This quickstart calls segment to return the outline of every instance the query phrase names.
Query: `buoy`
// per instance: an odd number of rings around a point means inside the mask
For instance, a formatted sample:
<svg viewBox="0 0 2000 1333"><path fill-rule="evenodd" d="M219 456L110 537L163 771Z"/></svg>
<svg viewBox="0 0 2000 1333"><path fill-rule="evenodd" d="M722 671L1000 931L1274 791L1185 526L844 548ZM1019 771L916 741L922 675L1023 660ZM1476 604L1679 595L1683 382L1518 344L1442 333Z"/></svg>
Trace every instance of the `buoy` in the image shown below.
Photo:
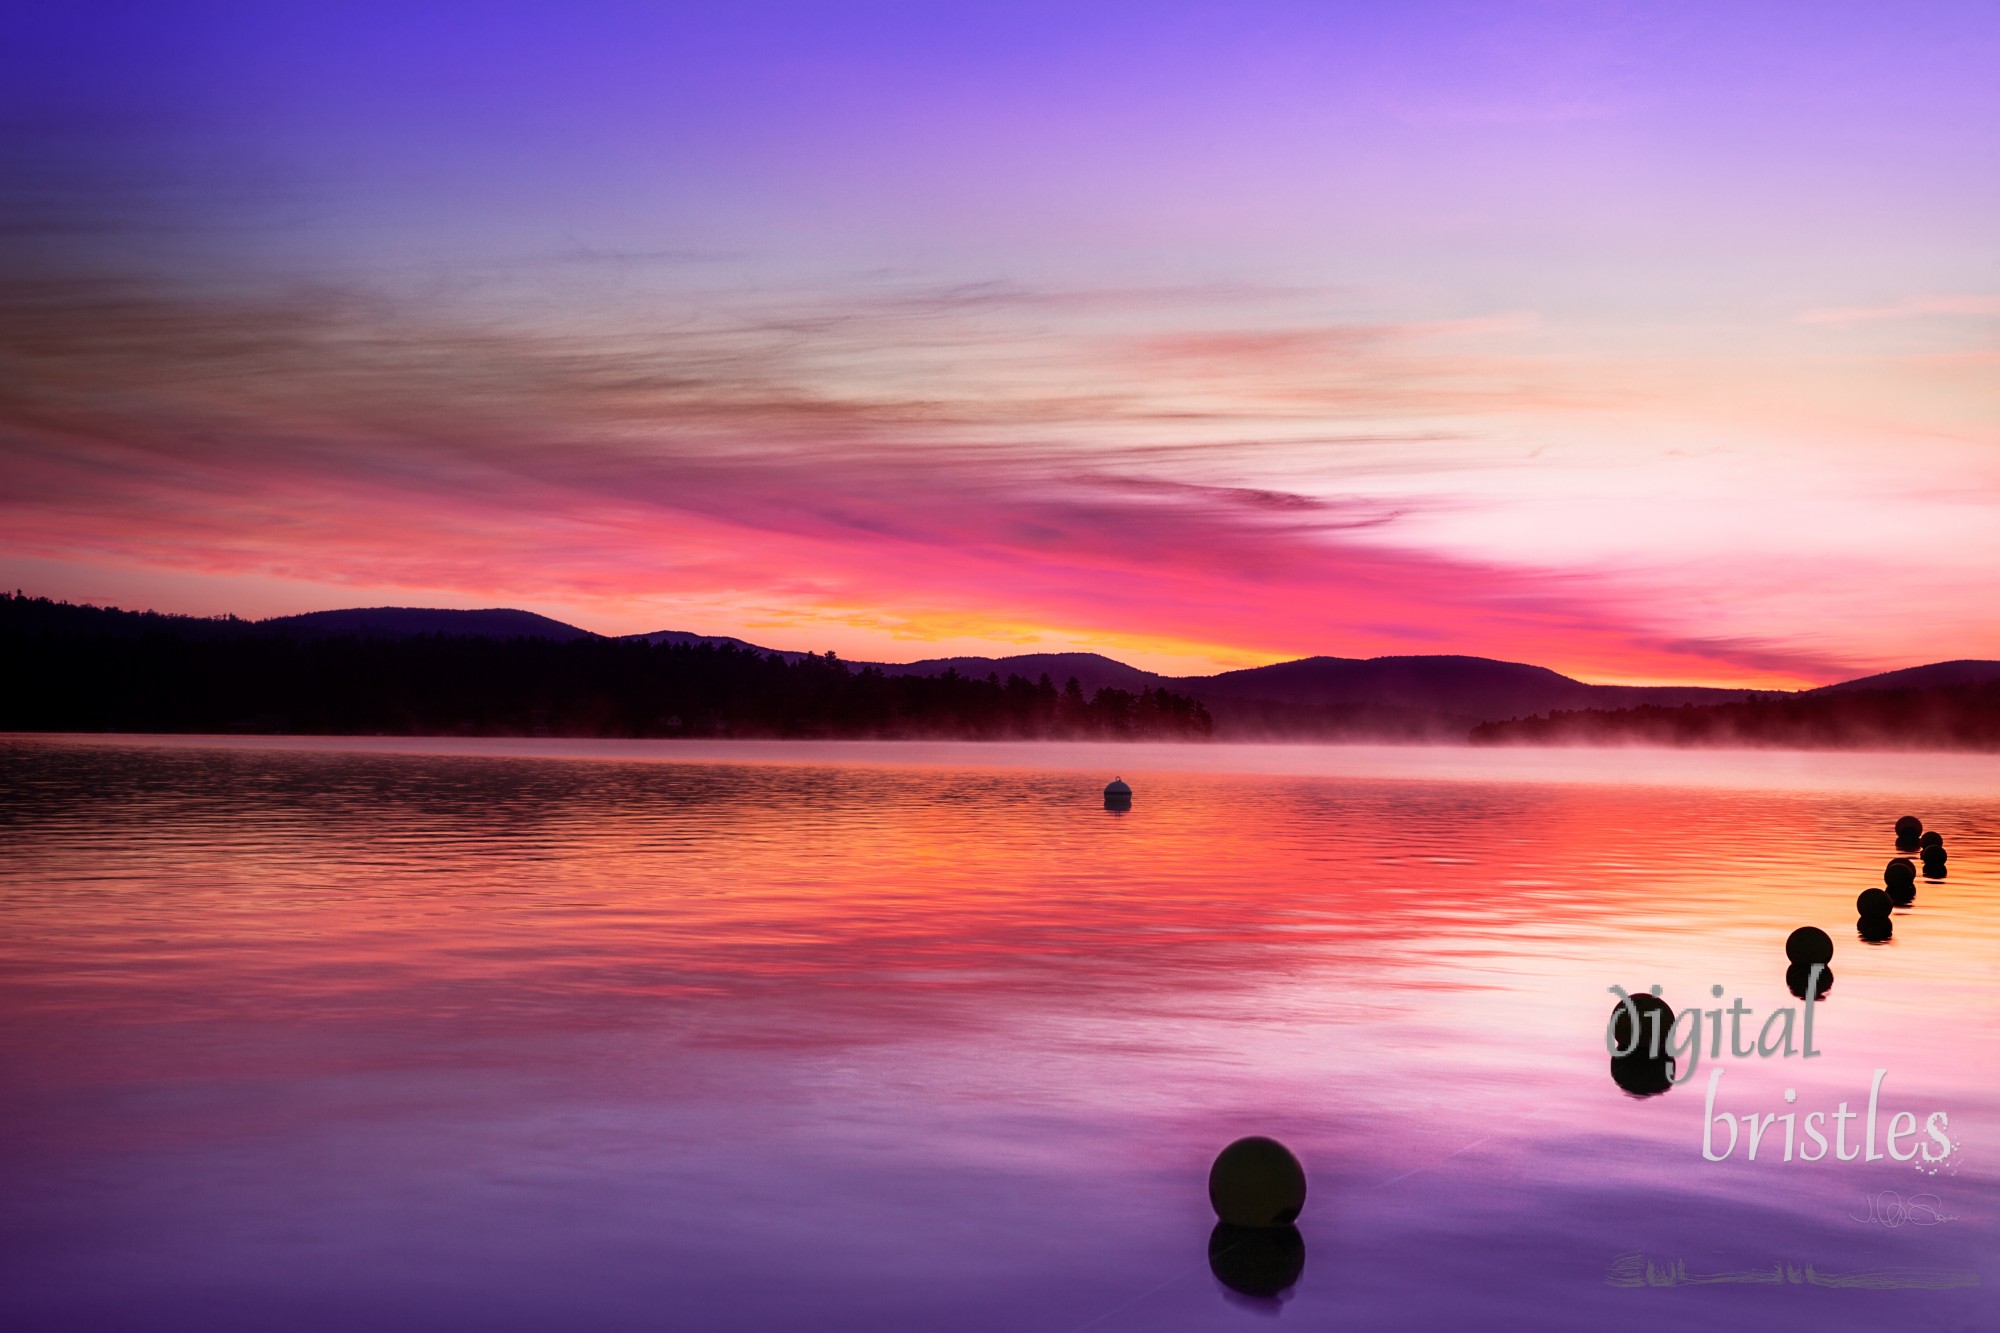
<svg viewBox="0 0 2000 1333"><path fill-rule="evenodd" d="M1223 1149L1213 1163L1208 1182L1209 1199L1220 1221L1239 1227L1264 1228L1289 1225L1298 1217L1305 1200L1307 1188L1304 1172L1296 1157L1278 1141L1264 1136L1250 1136L1236 1140Z"/></svg>
<svg viewBox="0 0 2000 1333"><path fill-rule="evenodd" d="M1120 778L1115 778L1104 789L1104 804L1107 809L1130 809L1132 802L1132 788Z"/></svg>
<svg viewBox="0 0 2000 1333"><path fill-rule="evenodd" d="M1298 1282L1305 1264L1305 1242L1296 1227L1247 1228L1219 1222L1211 1233L1207 1249L1212 1274L1229 1289L1262 1303L1274 1300Z"/></svg>
<svg viewBox="0 0 2000 1333"><path fill-rule="evenodd" d="M1906 815L1895 821L1894 832L1899 843L1916 843L1924 831L1921 821L1913 816Z"/></svg>
<svg viewBox="0 0 2000 1333"><path fill-rule="evenodd" d="M1808 966L1816 963L1823 964L1830 963L1834 947L1831 937L1822 929L1811 926L1803 926L1792 932L1787 938L1785 948L1790 963Z"/></svg>
<svg viewBox="0 0 2000 1333"><path fill-rule="evenodd" d="M1914 881L1892 884L1886 889L1895 907L1907 907L1913 904L1916 895Z"/></svg>
<svg viewBox="0 0 2000 1333"><path fill-rule="evenodd" d="M1656 1026L1650 1015L1658 1013L1657 1036L1663 1052L1675 1018L1674 1010L1663 999L1642 991L1614 1004L1609 1035L1611 1049L1610 1070L1613 1081L1621 1090L1640 1098L1654 1096L1669 1090L1676 1065L1671 1055L1652 1053ZM1634 1034L1632 1022L1636 1013L1640 1030Z"/></svg>
<svg viewBox="0 0 2000 1333"><path fill-rule="evenodd" d="M1615 1085L1635 1098L1646 1098L1659 1095L1671 1089L1677 1064L1671 1056L1654 1058L1642 1053L1622 1057L1614 1056L1610 1059L1610 1073Z"/></svg>
<svg viewBox="0 0 2000 1333"><path fill-rule="evenodd" d="M1934 848L1943 851L1943 842L1941 834L1933 830L1924 832L1919 841L1920 847L1928 849Z"/></svg>
<svg viewBox="0 0 2000 1333"><path fill-rule="evenodd" d="M1949 855L1941 845L1936 847L1926 847L1921 850L1921 859L1927 868L1933 866L1946 864Z"/></svg>
<svg viewBox="0 0 2000 1333"><path fill-rule="evenodd" d="M1856 901L1857 910L1861 917L1888 917L1894 904L1885 889L1871 888L1861 892Z"/></svg>
<svg viewBox="0 0 2000 1333"><path fill-rule="evenodd" d="M1892 888L1900 884L1912 884L1916 876L1916 866L1906 858L1896 858L1887 864L1884 871L1884 884Z"/></svg>
<svg viewBox="0 0 2000 1333"><path fill-rule="evenodd" d="M1663 1050L1676 1016L1670 1005L1659 997L1645 992L1641 992L1614 1003L1610 1029L1610 1042L1614 1054L1651 1056L1654 1024L1648 1016L1657 1011L1659 1015L1657 1029ZM1641 1030L1635 1040L1632 1028L1635 1013Z"/></svg>

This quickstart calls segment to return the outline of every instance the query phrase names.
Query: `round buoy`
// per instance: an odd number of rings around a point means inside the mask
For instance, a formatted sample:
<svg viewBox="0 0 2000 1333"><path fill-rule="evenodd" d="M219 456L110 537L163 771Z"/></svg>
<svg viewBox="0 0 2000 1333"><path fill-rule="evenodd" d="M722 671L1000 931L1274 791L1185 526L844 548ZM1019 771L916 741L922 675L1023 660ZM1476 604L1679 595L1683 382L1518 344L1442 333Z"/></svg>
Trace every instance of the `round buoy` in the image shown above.
<svg viewBox="0 0 2000 1333"><path fill-rule="evenodd" d="M1259 1301L1271 1301L1296 1284L1305 1266L1304 1240L1295 1226L1249 1228L1219 1222L1211 1233L1208 1245L1208 1257L1213 1276L1231 1290Z"/></svg>
<svg viewBox="0 0 2000 1333"><path fill-rule="evenodd" d="M1943 851L1943 841L1940 833L1933 830L1924 832L1919 841L1920 847L1928 849L1933 848Z"/></svg>
<svg viewBox="0 0 2000 1333"><path fill-rule="evenodd" d="M1248 1136L1227 1145L1213 1162L1208 1182L1209 1199L1220 1221L1236 1226L1257 1228L1283 1226L1295 1221L1303 1206L1307 1189L1304 1171L1295 1156L1276 1140L1262 1136Z"/></svg>
<svg viewBox="0 0 2000 1333"><path fill-rule="evenodd" d="M1648 1015L1659 1012L1658 1030L1663 1048L1676 1016L1670 1005L1658 996L1642 992L1628 996L1629 1004L1624 999L1614 1003L1610 1029L1610 1040L1613 1054L1652 1056L1653 1024ZM1636 1012L1640 1028L1636 1041L1632 1030L1633 1016Z"/></svg>
<svg viewBox="0 0 2000 1333"><path fill-rule="evenodd" d="M1916 866L1906 858L1896 858L1887 863L1884 872L1884 883L1888 886L1913 883L1916 876Z"/></svg>
<svg viewBox="0 0 2000 1333"><path fill-rule="evenodd" d="M1672 1088L1676 1062L1672 1057L1653 1058L1643 1054L1610 1058L1610 1071L1613 1082L1623 1091L1636 1098L1647 1098L1659 1095Z"/></svg>
<svg viewBox="0 0 2000 1333"><path fill-rule="evenodd" d="M1894 906L1901 908L1912 905L1916 895L1914 881L1901 883L1891 884L1886 890Z"/></svg>
<svg viewBox="0 0 2000 1333"><path fill-rule="evenodd" d="M1894 904L1885 889L1871 888L1861 892L1856 901L1857 909L1861 917L1888 917Z"/></svg>
<svg viewBox="0 0 2000 1333"><path fill-rule="evenodd" d="M1949 855L1941 845L1936 847L1926 847L1921 850L1921 859L1927 868L1933 866L1946 864Z"/></svg>
<svg viewBox="0 0 2000 1333"><path fill-rule="evenodd" d="M1803 926L1792 932L1786 940L1785 949L1790 963L1809 966L1815 963L1824 964L1829 963L1833 954L1833 941L1825 931L1817 927Z"/></svg>
<svg viewBox="0 0 2000 1333"><path fill-rule="evenodd" d="M1129 809L1132 803L1132 788L1120 778L1115 779L1104 788L1104 804L1107 809Z"/></svg>
<svg viewBox="0 0 2000 1333"><path fill-rule="evenodd" d="M1919 839L1924 830L1921 820L1913 816L1906 815L1895 821L1894 830L1897 840L1914 842Z"/></svg>

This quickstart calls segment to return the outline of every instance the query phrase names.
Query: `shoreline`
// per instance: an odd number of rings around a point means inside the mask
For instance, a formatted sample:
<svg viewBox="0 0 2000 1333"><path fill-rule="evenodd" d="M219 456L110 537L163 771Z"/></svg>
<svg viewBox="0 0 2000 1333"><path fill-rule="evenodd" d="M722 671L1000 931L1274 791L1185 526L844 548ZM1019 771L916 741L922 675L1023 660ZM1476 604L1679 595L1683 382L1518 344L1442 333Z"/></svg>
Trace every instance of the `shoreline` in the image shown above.
<svg viewBox="0 0 2000 1333"><path fill-rule="evenodd" d="M0 732L0 744L93 748L655 764L769 764L797 766L1072 772L1134 779L1178 773L1456 783L1489 781L1872 791L2000 791L2000 769L1985 752L1848 751L1810 750L1325 742L594 739L553 737L343 736L152 733ZM1148 809L1146 784L1137 780L1136 814Z"/></svg>

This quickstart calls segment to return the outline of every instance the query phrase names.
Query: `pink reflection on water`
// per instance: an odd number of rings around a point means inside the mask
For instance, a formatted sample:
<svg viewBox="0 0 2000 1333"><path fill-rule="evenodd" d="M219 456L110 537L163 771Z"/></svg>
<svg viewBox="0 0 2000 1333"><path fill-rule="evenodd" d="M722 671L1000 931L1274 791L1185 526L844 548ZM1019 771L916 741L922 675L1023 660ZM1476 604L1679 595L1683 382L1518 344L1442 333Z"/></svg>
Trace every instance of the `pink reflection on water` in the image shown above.
<svg viewBox="0 0 2000 1333"><path fill-rule="evenodd" d="M1786 1005L1784 934L1817 923L1836 938L1836 987L1816 1018L1822 1061L1725 1062L1728 1100L1748 1112L1864 1099L1876 1066L1903 1107L1945 1107L1967 1144L1993 1141L1995 890L2000 798L1985 767L1905 756L1491 756L1482 752L980 747L653 748L525 744L16 743L6 745L0 1042L8 1061L4 1308L45 1325L118 1327L140 1309L184 1311L188 1326L548 1325L693 1327L1211 1327L1244 1317L1206 1275L1204 1170L1215 1148L1246 1131L1284 1137L1311 1172L1306 1272L1286 1309L1379 1324L1511 1311L1551 1328L1661 1317L1603 1279L1620 1252L1723 1252L1727 1269L1787 1256L1834 1270L1892 1263L1976 1269L1993 1236L1994 1176L1977 1162L1927 1181L1960 1215L1951 1225L1887 1236L1846 1217L1866 1191L1917 1179L1910 1167L1700 1160L1701 1085L1638 1101L1611 1085L1601 1044L1612 984L1661 987L1675 1005ZM1923 885L1889 945L1863 946L1845 919L1891 853L1888 825L1909 803L1951 840L1953 877ZM1788 1292L1689 1292L1722 1327L1769 1326ZM1111 767L1135 779L1135 810L1111 816L1095 797Z"/></svg>

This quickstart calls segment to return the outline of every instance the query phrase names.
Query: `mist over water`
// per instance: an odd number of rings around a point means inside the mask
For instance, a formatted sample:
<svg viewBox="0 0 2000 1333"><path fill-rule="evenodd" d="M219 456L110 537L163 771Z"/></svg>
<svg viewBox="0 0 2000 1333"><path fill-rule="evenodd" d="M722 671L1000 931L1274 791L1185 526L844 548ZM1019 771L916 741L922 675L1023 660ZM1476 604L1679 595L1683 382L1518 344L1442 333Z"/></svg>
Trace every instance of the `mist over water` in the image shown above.
<svg viewBox="0 0 2000 1333"><path fill-rule="evenodd" d="M1634 1289L1607 1281L1625 1255L1701 1270L1988 1270L1997 1220L2000 1038L1989 1011L2000 948L2000 773L1978 756L1276 747L61 739L0 742L0 1323L31 1328L1205 1329L1257 1325L1262 1312L1211 1276L1205 1171L1220 1146L1247 1133L1276 1135L1306 1164L1305 1269L1281 1308L1304 1327L1877 1327L1887 1319L1975 1327L1985 1290L1838 1290L1793 1283ZM1640 1099L1606 1077L1607 986L1660 987L1674 1006L1790 1006L1784 938L1802 924L1829 932L1837 981L1816 1013L1818 1060L1724 1060L1723 1105L1739 1114L1866 1103L1872 1070L1887 1067L1883 1109L1946 1110L1964 1153L1933 1176L1900 1162L1702 1161L1703 1080ZM1885 945L1855 938L1854 896L1880 881L1896 816L1914 811L1949 840L1951 877L1921 884ZM1892 1227L1862 1220L1881 1191L1935 1194L1950 1222ZM1130 813L1103 810L1098 790L1116 772L1137 789Z"/></svg>

